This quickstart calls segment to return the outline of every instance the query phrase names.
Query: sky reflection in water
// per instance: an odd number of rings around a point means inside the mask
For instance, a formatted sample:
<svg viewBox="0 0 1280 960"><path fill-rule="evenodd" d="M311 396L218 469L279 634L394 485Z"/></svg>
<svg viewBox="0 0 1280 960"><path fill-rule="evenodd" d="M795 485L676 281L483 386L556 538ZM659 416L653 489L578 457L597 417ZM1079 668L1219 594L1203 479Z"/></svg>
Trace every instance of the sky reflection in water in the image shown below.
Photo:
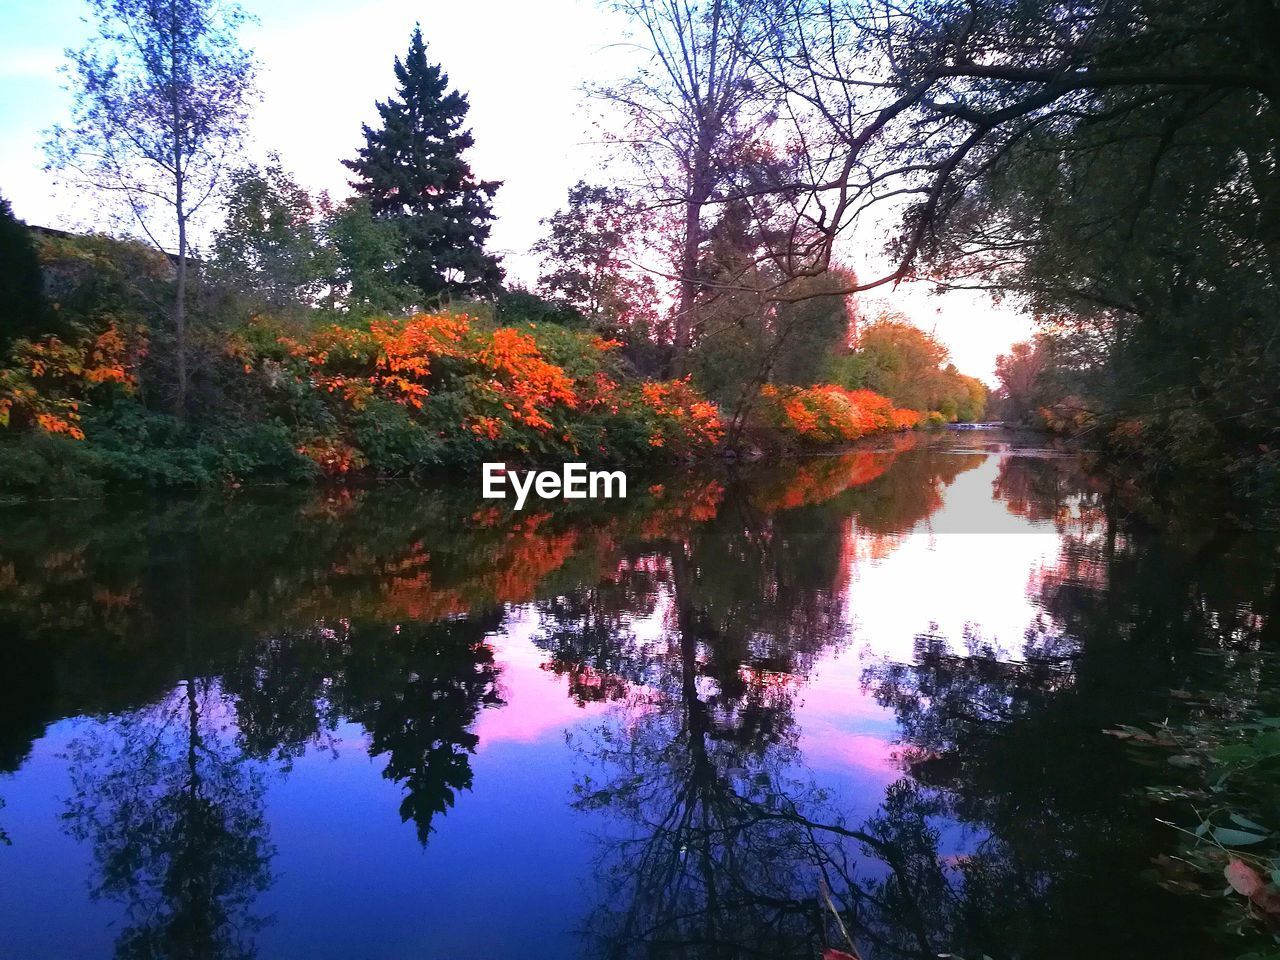
<svg viewBox="0 0 1280 960"><path fill-rule="evenodd" d="M1167 957L1196 941L1202 916L1139 876L1161 839L1129 797L1139 774L1098 730L1155 708L1200 646L1236 642L1266 628L1254 609L1269 573L1148 543L1124 523L1069 459L983 436L897 439L871 451L719 475L665 478L625 502L510 515L467 495L378 490L339 496L285 494L146 506L9 508L0 519L0 831L0 957L810 957L838 935L819 901L819 878L828 884L865 956Z"/></svg>

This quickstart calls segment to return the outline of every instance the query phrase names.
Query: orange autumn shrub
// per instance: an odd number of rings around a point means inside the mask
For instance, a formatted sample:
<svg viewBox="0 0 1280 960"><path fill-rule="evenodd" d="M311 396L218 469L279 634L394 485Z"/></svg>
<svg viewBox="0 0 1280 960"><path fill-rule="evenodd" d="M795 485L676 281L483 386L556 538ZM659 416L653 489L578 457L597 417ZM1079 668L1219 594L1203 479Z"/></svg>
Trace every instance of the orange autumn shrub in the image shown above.
<svg viewBox="0 0 1280 960"><path fill-rule="evenodd" d="M314 385L329 393L341 395L354 409L362 409L375 396L418 409L424 405L435 364L442 358L465 355L463 337L469 332L469 321L464 317L419 315L409 319L373 321L367 330L331 325L316 330L307 341L301 342L282 336L279 341L289 355L305 364L302 371Z"/></svg>
<svg viewBox="0 0 1280 960"><path fill-rule="evenodd" d="M315 463L323 475L333 477L342 477L367 465L364 456L359 450L340 439L320 438L311 442L301 444L298 449L298 453Z"/></svg>
<svg viewBox="0 0 1280 960"><path fill-rule="evenodd" d="M762 404L761 419L769 426L805 444L825 445L855 440L866 435L884 431L905 429L916 426L922 417L918 412L896 409L889 399L869 390L848 390L830 383L808 387L796 387L767 385L761 390Z"/></svg>
<svg viewBox="0 0 1280 960"><path fill-rule="evenodd" d="M137 363L146 351L145 340L138 328L122 328L112 320L98 334L85 334L70 343L54 335L37 341L19 340L11 348L7 364L0 368L0 428L32 428L48 433L65 435L77 440L85 438L81 423L81 409L99 387L115 383L130 393L136 388Z"/></svg>
<svg viewBox="0 0 1280 960"><path fill-rule="evenodd" d="M270 323L249 330L228 345L228 369L244 372L276 416L295 420L299 407L316 411L300 433L313 448L320 436L362 451L374 470L399 472L433 464L473 462L503 453L623 460L646 456L682 457L712 448L723 434L718 409L686 380L643 384L628 377L617 353L620 343L556 325L494 326L467 316L422 314L404 320L373 320L364 327L327 326L313 331L270 331ZM337 473L327 455L317 456L305 453L327 473Z"/></svg>
<svg viewBox="0 0 1280 960"><path fill-rule="evenodd" d="M892 412L891 416L892 420L892 427L896 430L906 430L915 428L920 424L924 417L922 413L918 411L906 409L895 409Z"/></svg>
<svg viewBox="0 0 1280 960"><path fill-rule="evenodd" d="M533 337L511 328L499 328L486 338L488 342L481 345L476 357L481 366L492 374L486 385L515 421L538 430L549 430L553 425L547 418L547 408L559 404L568 409L576 408L578 401L573 382L563 369L543 358Z"/></svg>
<svg viewBox="0 0 1280 960"><path fill-rule="evenodd" d="M691 383L690 377L679 380L645 382L640 389L643 403L653 415L653 426L648 442L653 448L678 447L683 452L714 446L722 438L724 431L718 407L703 396Z"/></svg>
<svg viewBox="0 0 1280 960"><path fill-rule="evenodd" d="M513 424L538 430L552 429L552 408L573 409L578 403L572 379L560 367L543 357L533 336L512 328L485 329L466 316L420 314L404 320L374 320L365 330L332 325L317 330L305 342L283 336L278 339L294 366L296 377L341 400L353 410L362 410L377 398L429 415L430 396L436 392L464 393L467 414L449 426L491 439L500 438Z"/></svg>

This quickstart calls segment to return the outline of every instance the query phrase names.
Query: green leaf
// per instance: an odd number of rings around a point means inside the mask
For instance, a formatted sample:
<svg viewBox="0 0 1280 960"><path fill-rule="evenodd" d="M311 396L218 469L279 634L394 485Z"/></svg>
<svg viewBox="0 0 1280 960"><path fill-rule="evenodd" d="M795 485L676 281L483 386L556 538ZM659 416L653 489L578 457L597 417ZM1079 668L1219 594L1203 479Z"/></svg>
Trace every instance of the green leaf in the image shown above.
<svg viewBox="0 0 1280 960"><path fill-rule="evenodd" d="M1266 834L1271 833L1267 828L1237 813L1231 813L1230 818L1235 824L1248 830Z"/></svg>
<svg viewBox="0 0 1280 960"><path fill-rule="evenodd" d="M1225 846L1243 846L1265 841L1267 836L1245 831L1221 827L1214 827L1211 832L1213 839Z"/></svg>

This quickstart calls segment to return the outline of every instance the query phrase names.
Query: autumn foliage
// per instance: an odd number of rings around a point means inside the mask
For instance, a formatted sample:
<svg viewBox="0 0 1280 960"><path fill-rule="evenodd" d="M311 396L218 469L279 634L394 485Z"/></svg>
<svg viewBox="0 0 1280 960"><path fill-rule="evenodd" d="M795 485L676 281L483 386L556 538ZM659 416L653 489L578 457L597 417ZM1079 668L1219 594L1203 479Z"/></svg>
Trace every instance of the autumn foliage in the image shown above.
<svg viewBox="0 0 1280 960"><path fill-rule="evenodd" d="M642 402L655 417L655 428L648 439L651 447L697 448L716 443L724 435L718 408L701 395L687 377L681 380L646 382L641 387Z"/></svg>
<svg viewBox="0 0 1280 960"><path fill-rule="evenodd" d="M359 324L290 325L272 317L257 317L224 338L212 362L221 404L231 403L244 412L243 434L216 444L253 447L253 456L203 454L215 465L198 469L229 482L268 471L343 477L367 473L396 475L436 466L463 465L499 456L627 462L689 459L710 454L722 443L726 432L720 409L687 378L672 380L640 380L621 362L618 342L556 325L499 325L462 314L423 314L401 319L375 319ZM98 428L84 419L85 408L110 409L111 402L136 391L148 345L142 327L106 318L71 337L15 342L0 373L0 425L10 433L35 432L81 440ZM765 386L755 415L764 432L802 446L838 445L873 433L913 428L922 418L871 391L821 385L808 388ZM182 476L161 460L150 476ZM125 469L135 469L133 455L125 452Z"/></svg>
<svg viewBox="0 0 1280 960"><path fill-rule="evenodd" d="M402 319L377 319L358 325L293 326L262 316L234 331L220 346L219 389L265 431L263 442L282 445L275 457L291 457L315 474L342 477L363 473L400 474L428 467L464 464L500 456L629 461L688 459L714 452L726 434L720 409L687 378L662 381L637 379L618 358L618 342L554 325L501 326L461 314L422 314ZM135 391L147 344L141 328L107 320L74 338L17 342L0 372L0 426L84 439L83 409ZM874 433L915 427L922 414L898 408L875 392L821 385L806 388L766 386L755 415L766 432L803 446L837 445ZM228 483L243 475L235 462L224 468Z"/></svg>
<svg viewBox="0 0 1280 960"><path fill-rule="evenodd" d="M37 340L18 340L9 351L9 362L0 368L0 427L16 429L26 426L48 433L66 435L74 439L85 438L81 423L81 408L103 385L116 385L128 393L136 387L136 369L138 361L146 352L146 342L141 330L109 322L102 330L67 340L52 336Z"/></svg>
<svg viewBox="0 0 1280 960"><path fill-rule="evenodd" d="M808 387L786 387L766 386L761 392L764 422L803 445L828 445L851 441L879 432L909 429L918 425L924 416L920 412L895 408L890 400L870 390L850 390L834 385L827 384Z"/></svg>
<svg viewBox="0 0 1280 960"><path fill-rule="evenodd" d="M231 344L228 351L267 404L320 405L323 411L296 449L328 475L341 475L376 462L389 435L414 448L405 458L411 466L464 462L503 453L561 457L590 455L593 460L651 456L683 458L709 452L723 435L719 410L686 381L642 382L627 376L614 356L618 342L562 328L495 326L465 315L422 314L401 320L376 320L363 327L327 326L302 334L273 328L269 320Z"/></svg>
<svg viewBox="0 0 1280 960"><path fill-rule="evenodd" d="M726 417L694 378L651 380L638 375L633 346L570 323L539 322L529 313L501 315L493 306L477 305L478 316L443 311L403 317L352 317L336 311L231 313L222 318L211 301L189 344L191 387L184 413L174 412L174 343L161 308L171 276L169 260L131 244L91 237L40 240L49 307L44 335L10 339L0 351L0 491L80 496L108 486L201 487L362 476L413 477L433 468L463 467L491 460L633 464L690 460L715 454L726 440ZM748 443L761 447L839 445L871 433L912 427L921 417L871 392L829 386L768 387L745 424Z"/></svg>

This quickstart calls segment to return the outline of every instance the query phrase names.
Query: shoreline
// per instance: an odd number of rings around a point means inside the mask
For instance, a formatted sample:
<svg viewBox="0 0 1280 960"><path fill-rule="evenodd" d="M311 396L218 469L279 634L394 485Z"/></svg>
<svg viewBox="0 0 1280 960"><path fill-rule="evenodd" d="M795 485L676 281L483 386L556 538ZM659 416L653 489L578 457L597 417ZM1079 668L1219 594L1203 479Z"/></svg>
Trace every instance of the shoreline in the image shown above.
<svg viewBox="0 0 1280 960"><path fill-rule="evenodd" d="M258 491L354 491L390 487L428 490L442 490L475 482L479 491L482 462L427 467L407 475L379 474L375 472L352 473L336 476L321 474L308 477L238 481L213 485L190 485L101 484L80 494L30 496L20 493L0 492L0 509L19 507L24 505L119 500L190 498ZM905 430L885 430L836 445L808 448L794 446L754 447L746 453L723 449L705 456L653 462L605 460L587 466L629 471L640 477L672 475L708 467L719 469L751 468L864 453L894 453L893 440L910 437L912 447L946 438L982 437L997 433L1019 438L1032 436L1063 443L1065 439L1032 427L985 424L973 427L948 426ZM550 469L571 461L509 458L501 462L520 470Z"/></svg>

